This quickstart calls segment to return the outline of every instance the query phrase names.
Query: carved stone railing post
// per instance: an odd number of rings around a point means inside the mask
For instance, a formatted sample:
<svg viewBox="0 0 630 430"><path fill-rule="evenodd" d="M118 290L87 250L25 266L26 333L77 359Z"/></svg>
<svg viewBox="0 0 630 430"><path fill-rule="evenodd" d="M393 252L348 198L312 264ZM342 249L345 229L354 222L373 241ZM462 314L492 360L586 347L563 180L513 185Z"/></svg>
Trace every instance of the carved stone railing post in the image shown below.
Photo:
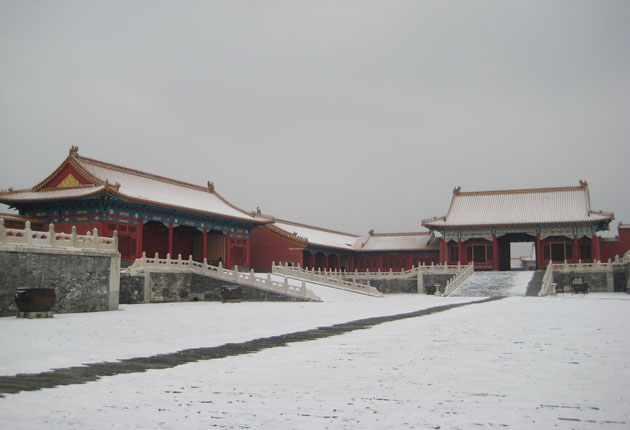
<svg viewBox="0 0 630 430"><path fill-rule="evenodd" d="M25 224L25 233L24 231L25 239L27 244L31 244L33 240L32 235L31 225L30 221L26 221Z"/></svg>
<svg viewBox="0 0 630 430"><path fill-rule="evenodd" d="M113 234L113 249L117 251L118 251L118 234L116 230L115 230Z"/></svg>
<svg viewBox="0 0 630 430"><path fill-rule="evenodd" d="M50 224L49 225L48 234L49 238L48 236L50 246L53 247L56 245L56 237L54 229L54 224L52 223Z"/></svg>
<svg viewBox="0 0 630 430"><path fill-rule="evenodd" d="M95 249L99 249L100 248L99 243L98 229L94 227L93 232L92 238L93 240L93 244Z"/></svg>
<svg viewBox="0 0 630 430"><path fill-rule="evenodd" d="M72 226L71 232L72 238L72 247L77 247L78 245L78 238L76 228L76 226Z"/></svg>
<svg viewBox="0 0 630 430"><path fill-rule="evenodd" d="M238 280L239 278L238 266L236 265L235 264L233 271L233 276L235 280Z"/></svg>

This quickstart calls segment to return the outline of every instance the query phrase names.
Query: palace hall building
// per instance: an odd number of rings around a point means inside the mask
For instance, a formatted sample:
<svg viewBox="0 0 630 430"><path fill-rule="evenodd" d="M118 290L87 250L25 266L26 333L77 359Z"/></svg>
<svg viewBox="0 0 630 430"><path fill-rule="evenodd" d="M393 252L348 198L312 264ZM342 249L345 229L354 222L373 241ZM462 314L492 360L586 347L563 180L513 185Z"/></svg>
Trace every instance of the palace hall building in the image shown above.
<svg viewBox="0 0 630 430"><path fill-rule="evenodd" d="M46 229L50 223L54 223L56 231L69 233L74 225L78 234L86 234L96 228L99 235L111 237L116 230L122 259L129 261L140 257L144 251L150 257L158 254L160 258L165 258L167 253L174 259L180 254L184 260L191 256L198 261L205 259L214 264L220 261L228 267L236 265L250 266L250 234L255 227L269 221L257 219L228 202L215 191L212 182L205 187L194 185L79 156L77 147L73 147L68 156L58 168L32 189L0 193L0 202L19 210L20 215Z"/></svg>
<svg viewBox="0 0 630 430"><path fill-rule="evenodd" d="M536 268L540 269L551 261L555 263L601 260L600 240L596 232L609 229L609 223L615 218L612 213L591 210L588 183L580 181L579 186L569 187L473 192L462 192L459 187L454 190L450 206L446 215L425 220L421 223L431 231L439 232L443 239L440 245L440 263L465 264L474 263L475 270L510 270L510 242L535 242Z"/></svg>

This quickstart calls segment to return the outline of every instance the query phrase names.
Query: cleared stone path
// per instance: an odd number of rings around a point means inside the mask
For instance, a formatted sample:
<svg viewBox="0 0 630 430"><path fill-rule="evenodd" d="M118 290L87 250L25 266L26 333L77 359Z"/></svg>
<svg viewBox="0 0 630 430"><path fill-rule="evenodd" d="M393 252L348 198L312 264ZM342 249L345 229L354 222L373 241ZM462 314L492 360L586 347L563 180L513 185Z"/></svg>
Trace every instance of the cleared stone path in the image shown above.
<svg viewBox="0 0 630 430"><path fill-rule="evenodd" d="M525 296L527 292L528 286L534 274L532 271L502 271L498 272L475 272L461 285L450 295L454 297L481 297L500 296L504 297L517 296Z"/></svg>
<svg viewBox="0 0 630 430"><path fill-rule="evenodd" d="M266 349L284 346L292 343L310 341L343 334L357 330L366 329L383 323L419 317L474 304L479 304L501 299L497 297L482 300L444 305L407 313L369 318L302 331L257 339L240 343L231 343L215 347L187 349L173 353L127 359L114 362L91 363L84 366L79 366L60 369L34 374L22 374L0 377L0 395L18 393L24 391L33 391L65 385L81 384L97 380L103 377L124 374L145 372L154 369L166 369L189 363L201 361L253 353Z"/></svg>

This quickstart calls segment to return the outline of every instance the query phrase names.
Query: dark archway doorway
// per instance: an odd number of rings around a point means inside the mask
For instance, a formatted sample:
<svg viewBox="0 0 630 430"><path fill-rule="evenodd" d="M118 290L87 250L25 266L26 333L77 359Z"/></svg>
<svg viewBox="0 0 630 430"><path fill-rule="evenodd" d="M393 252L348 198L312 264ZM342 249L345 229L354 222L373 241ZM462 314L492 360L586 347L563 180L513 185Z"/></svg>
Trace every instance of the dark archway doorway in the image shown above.
<svg viewBox="0 0 630 430"><path fill-rule="evenodd" d="M514 243L526 243L530 242L535 244L536 240L536 237L525 233L509 233L498 237L498 249L499 271L508 271L512 270L512 264L511 245Z"/></svg>

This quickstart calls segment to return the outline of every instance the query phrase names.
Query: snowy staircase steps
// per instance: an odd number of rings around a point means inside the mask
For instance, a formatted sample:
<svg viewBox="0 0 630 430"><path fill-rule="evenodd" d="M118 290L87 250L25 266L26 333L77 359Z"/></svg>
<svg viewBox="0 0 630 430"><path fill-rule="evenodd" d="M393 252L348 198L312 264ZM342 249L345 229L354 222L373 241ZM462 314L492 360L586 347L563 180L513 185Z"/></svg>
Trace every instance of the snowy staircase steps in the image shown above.
<svg viewBox="0 0 630 430"><path fill-rule="evenodd" d="M452 296L471 297L522 296L526 295L530 282L534 274L532 271L519 271L509 272L475 272L450 295Z"/></svg>

